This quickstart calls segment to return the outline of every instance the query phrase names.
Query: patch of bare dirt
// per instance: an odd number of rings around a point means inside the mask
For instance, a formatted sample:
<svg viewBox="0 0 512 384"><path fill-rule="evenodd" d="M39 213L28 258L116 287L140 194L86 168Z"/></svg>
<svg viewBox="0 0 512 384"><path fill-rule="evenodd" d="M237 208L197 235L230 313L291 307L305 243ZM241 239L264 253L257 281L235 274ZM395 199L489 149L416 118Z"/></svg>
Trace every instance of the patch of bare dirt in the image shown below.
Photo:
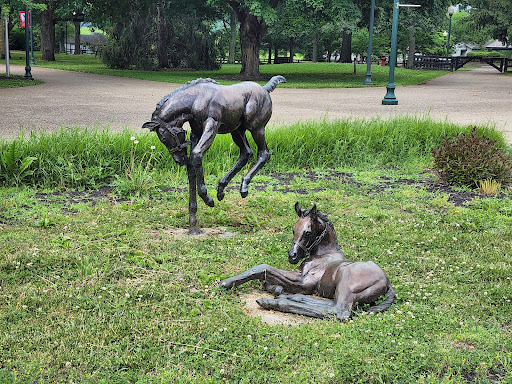
<svg viewBox="0 0 512 384"><path fill-rule="evenodd" d="M271 325L278 325L297 326L297 325L319 321L318 319L292 314L263 309L256 302L256 300L262 298L273 298L273 296L266 292L262 291L254 291L240 296L244 302L244 312L249 316L257 318L261 318L261 322Z"/></svg>
<svg viewBox="0 0 512 384"><path fill-rule="evenodd" d="M201 239L212 238L227 238L235 236L236 234L232 232L228 231L226 227L216 227L212 228L201 228L201 233L196 235L192 235L192 237ZM175 239L180 239L191 238L188 232L188 228L167 227L163 229L157 230L152 230L148 232L156 236L161 236L162 234L166 237L171 237Z"/></svg>

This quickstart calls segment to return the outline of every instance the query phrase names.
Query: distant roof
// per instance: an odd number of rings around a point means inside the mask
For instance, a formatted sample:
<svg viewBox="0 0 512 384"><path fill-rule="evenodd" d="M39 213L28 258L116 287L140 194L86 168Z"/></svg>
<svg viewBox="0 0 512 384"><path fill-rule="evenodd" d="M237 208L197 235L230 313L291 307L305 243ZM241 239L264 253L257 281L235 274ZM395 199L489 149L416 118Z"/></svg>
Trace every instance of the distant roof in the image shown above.
<svg viewBox="0 0 512 384"><path fill-rule="evenodd" d="M107 41L105 35L101 33L100 33L95 32L88 35L80 35L80 40L81 42L90 44L95 45L100 45L98 44L106 45Z"/></svg>
<svg viewBox="0 0 512 384"><path fill-rule="evenodd" d="M512 45L506 45L502 42L498 40L497 40L490 42L485 45L485 49L492 50L512 50Z"/></svg>

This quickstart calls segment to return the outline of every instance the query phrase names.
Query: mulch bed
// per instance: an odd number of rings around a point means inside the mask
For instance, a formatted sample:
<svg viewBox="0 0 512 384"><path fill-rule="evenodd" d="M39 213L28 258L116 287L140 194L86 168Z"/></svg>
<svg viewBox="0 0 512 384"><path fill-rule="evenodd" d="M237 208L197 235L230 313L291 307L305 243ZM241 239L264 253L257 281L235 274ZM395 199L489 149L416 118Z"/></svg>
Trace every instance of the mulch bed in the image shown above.
<svg viewBox="0 0 512 384"><path fill-rule="evenodd" d="M449 195L448 201L457 206L461 206L477 197L485 197L474 191L462 191L440 183L430 178L423 180L380 178L378 183L373 185L363 184L355 180L352 174L332 171L331 172L319 174L315 172L297 173L275 173L270 176L274 179L274 183L253 181L250 188L256 191L265 191L271 186L276 193L295 193L304 195L326 190L332 188L307 188L303 189L291 186L297 184L296 179L306 179L311 182L326 181L341 182L361 189L369 195L373 195L390 192L399 185L406 185L417 188L421 188L431 193L441 193ZM116 197L112 186L105 186L97 189L78 191L57 191L49 194L37 193L34 197L39 201L49 204L54 203L63 203L67 206L78 203L90 203L94 205L98 200L106 200L116 203L128 202L129 200ZM187 187L177 188L168 188L161 192L187 193ZM237 185L232 185L225 190L231 192L239 190ZM496 198L511 199L509 194L500 193ZM210 194L215 192L210 185ZM157 195L151 198L158 198Z"/></svg>

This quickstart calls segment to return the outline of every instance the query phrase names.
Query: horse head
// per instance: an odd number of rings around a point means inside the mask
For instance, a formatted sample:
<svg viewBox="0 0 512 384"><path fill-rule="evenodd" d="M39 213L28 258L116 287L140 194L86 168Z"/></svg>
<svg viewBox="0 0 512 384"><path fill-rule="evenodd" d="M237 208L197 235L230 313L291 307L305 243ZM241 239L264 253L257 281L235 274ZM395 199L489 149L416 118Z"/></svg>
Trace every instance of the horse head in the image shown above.
<svg viewBox="0 0 512 384"><path fill-rule="evenodd" d="M299 218L293 228L293 244L288 253L288 259L291 264L296 264L301 260L306 258L314 247L318 245L321 242L325 235L327 230L327 224L318 219L318 212L315 204L310 210L302 210L298 202L295 205L295 210Z"/></svg>
<svg viewBox="0 0 512 384"><path fill-rule="evenodd" d="M142 128L148 128L151 132L156 132L160 140L167 148L176 163L181 166L186 165L188 161L187 150L187 146L190 145L190 141L186 141L186 133L184 129L180 127L170 127L164 122L162 120L153 118L152 120L143 124Z"/></svg>

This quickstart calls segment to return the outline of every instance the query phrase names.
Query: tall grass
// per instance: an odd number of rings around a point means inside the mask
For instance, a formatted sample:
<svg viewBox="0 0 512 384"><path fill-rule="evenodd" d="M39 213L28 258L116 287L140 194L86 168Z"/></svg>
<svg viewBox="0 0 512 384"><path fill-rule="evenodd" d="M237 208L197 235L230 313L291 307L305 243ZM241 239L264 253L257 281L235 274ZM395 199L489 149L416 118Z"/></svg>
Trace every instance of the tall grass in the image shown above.
<svg viewBox="0 0 512 384"><path fill-rule="evenodd" d="M437 122L430 119L405 116L389 120L374 119L370 120L352 119L339 121L307 122L267 130L266 136L272 155L271 161L264 167L263 172L284 171L305 168L354 166L359 167L420 167L430 164L430 150L441 142L443 136L469 131L471 126L462 127L444 122ZM63 128L58 132L24 136L10 142L0 141L0 160L11 155L10 163L15 165L9 169L0 161L0 182L4 185L18 185L22 183L50 187L91 187L111 183L116 176L124 174L133 149L130 136L136 136L139 141L134 154L137 159L150 152L150 146L156 146L151 166L160 172L183 175L154 133L137 133L127 130L121 133L86 129ZM206 174L219 175L225 173L236 161L239 151L229 135L219 135L205 157L204 164ZM484 134L495 139L505 148L506 144L502 134L492 127L482 127ZM18 174L24 158L35 157L28 170L22 175ZM257 151L248 133L249 140Z"/></svg>

